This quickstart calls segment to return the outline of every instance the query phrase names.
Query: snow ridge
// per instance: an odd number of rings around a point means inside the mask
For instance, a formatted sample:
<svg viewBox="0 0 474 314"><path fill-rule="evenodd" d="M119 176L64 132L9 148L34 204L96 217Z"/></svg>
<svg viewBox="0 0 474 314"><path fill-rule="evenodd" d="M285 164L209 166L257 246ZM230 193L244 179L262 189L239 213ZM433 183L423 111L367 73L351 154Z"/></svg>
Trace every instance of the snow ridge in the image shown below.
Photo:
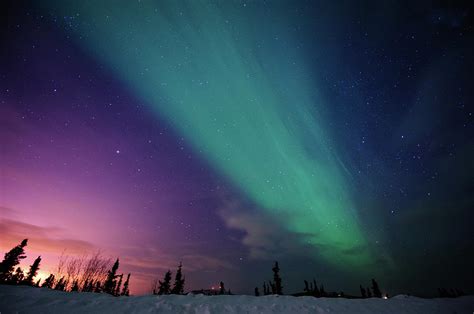
<svg viewBox="0 0 474 314"><path fill-rule="evenodd" d="M64 292L41 288L36 288L25 286L14 286L0 285L0 313L7 313L142 313L199 314L284 313L298 314L303 313L397 313L468 313L474 313L474 296L468 296L450 299L427 299L405 296L397 296L387 300L375 298L367 299L322 298L282 296L273 295L260 297L236 295L208 296L200 295L178 295L115 297L105 294Z"/></svg>

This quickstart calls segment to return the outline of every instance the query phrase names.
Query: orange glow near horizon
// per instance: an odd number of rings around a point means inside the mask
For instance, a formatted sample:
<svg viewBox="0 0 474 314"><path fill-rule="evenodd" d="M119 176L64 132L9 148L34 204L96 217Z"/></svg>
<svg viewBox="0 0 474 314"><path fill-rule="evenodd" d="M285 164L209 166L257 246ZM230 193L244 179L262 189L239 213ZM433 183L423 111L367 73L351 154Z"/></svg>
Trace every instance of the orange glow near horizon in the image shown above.
<svg viewBox="0 0 474 314"><path fill-rule="evenodd" d="M39 270L37 274L34 279L34 282L37 282L40 278L41 280L40 284L42 284L45 280L45 279L49 277L50 273L49 273L45 271Z"/></svg>

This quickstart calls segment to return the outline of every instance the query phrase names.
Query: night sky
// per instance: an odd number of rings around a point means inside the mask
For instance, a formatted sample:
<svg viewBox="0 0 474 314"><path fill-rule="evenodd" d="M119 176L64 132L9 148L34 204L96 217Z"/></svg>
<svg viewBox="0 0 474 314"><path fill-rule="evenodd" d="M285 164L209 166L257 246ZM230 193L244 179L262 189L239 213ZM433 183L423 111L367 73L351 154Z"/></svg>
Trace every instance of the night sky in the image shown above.
<svg viewBox="0 0 474 314"><path fill-rule="evenodd" d="M120 257L122 272L132 272L132 294L148 293L151 279L182 262L188 290L216 286L221 280L235 293L249 293L272 277L272 261L279 260L285 294L303 290L303 279L316 278L327 290L358 294L359 284L369 285L370 278L377 278L384 292L435 295L438 287L456 287L473 293L474 263L474 167L473 118L474 28L473 10L461 2L412 2L386 1L363 2L299 1L48 1L2 3L1 41L0 58L0 216L0 247L3 253L28 236L28 262L41 253L43 260L42 272L54 271L60 253L76 256L102 249L105 256Z"/></svg>

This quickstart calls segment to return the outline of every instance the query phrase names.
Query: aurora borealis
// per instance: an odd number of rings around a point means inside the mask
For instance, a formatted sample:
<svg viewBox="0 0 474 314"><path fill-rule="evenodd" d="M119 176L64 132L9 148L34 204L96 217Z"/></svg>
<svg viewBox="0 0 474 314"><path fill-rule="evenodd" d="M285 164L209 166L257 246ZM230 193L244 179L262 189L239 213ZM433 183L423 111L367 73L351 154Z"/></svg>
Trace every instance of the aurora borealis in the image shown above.
<svg viewBox="0 0 474 314"><path fill-rule="evenodd" d="M226 15L237 16L236 5L230 2L219 6L203 2L193 2L181 5L169 0L155 8L151 2L124 8L105 2L98 7L92 2L75 9L67 2L61 16L75 11L86 21L92 21L84 26L98 31L88 32L77 25L76 36L86 32L84 45L108 65L142 98L172 125L197 152L202 152L204 159L230 180L261 208L278 218L291 231L304 234L307 242L329 246L332 250L320 252L323 256L342 263L346 262L343 252L366 244L353 208L337 149L331 147L331 141L317 109L324 104L312 94L308 86L305 60L296 59L299 54L286 50L279 53L249 40L253 29L245 27L249 18L231 22L225 19ZM274 60L259 62L258 55L270 55ZM366 262L367 256L356 256L351 262ZM129 32L134 36L134 45L124 40ZM287 64L296 60L303 65L292 67ZM298 83L287 78L303 78L303 85ZM243 38L237 45L234 40L238 34ZM253 30L255 38L262 37ZM284 69L270 72L265 69Z"/></svg>
<svg viewBox="0 0 474 314"><path fill-rule="evenodd" d="M304 276L316 276L329 285L350 291L366 278L380 277L391 292L453 282L468 290L470 285L453 270L432 279L428 274L447 262L455 269L464 262L450 260L454 255L472 262L472 163L472 90L467 89L472 37L472 12L461 6L433 8L423 16L423 3L406 10L395 4L331 4L319 2L211 1L45 1L40 4L7 4L11 14L1 40L9 49L2 52L2 124L7 127L1 138L7 149L2 154L2 215L15 226L0 229L11 240L29 225L38 226L38 237L53 255L59 253L64 236L78 252L96 247L124 257L124 267L135 273L136 293L146 292L146 279L182 260L196 289L224 280L247 294L266 277L257 277L275 258L280 260L286 272L288 290L298 290ZM420 286L410 287L405 280L414 274L421 277Z"/></svg>

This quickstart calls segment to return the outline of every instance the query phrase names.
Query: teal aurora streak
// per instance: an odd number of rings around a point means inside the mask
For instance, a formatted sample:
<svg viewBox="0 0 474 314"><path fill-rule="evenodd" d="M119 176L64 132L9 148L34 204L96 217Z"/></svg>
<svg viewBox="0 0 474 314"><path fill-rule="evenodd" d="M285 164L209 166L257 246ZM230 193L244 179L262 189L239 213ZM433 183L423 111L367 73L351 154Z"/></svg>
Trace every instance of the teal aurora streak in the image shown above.
<svg viewBox="0 0 474 314"><path fill-rule="evenodd" d="M184 2L172 1L155 3L143 1L139 8L125 0L118 5L115 1L59 1L50 3L50 8L60 8L57 14L65 19L65 25L75 36L84 49L110 68L138 95L153 107L154 111L164 118L219 172L224 175L254 202L292 232L299 234L301 241L313 245L315 253L336 266L349 265L354 267L366 265L373 258L351 199L348 180L349 172L339 158L328 128L321 115L325 104L315 93L311 73L305 69L308 60L292 32L278 24L284 24L284 16L258 16L247 11L243 5L230 1L213 4L197 1ZM285 41L288 48L283 52L274 42ZM273 40L263 41L269 34L273 34Z"/></svg>

